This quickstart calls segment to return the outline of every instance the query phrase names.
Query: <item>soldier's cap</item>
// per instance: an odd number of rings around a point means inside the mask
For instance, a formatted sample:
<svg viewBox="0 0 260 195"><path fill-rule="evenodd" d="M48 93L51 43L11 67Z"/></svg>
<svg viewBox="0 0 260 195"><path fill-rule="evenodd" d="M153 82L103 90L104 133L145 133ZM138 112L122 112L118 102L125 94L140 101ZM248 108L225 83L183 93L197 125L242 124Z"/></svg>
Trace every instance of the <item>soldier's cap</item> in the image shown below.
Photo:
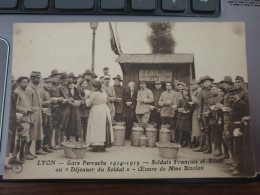
<svg viewBox="0 0 260 195"><path fill-rule="evenodd" d="M83 78L83 74L79 74L78 77L79 78Z"/></svg>
<svg viewBox="0 0 260 195"><path fill-rule="evenodd" d="M201 80L202 83L207 80L210 80L212 83L214 80L214 79L207 75L207 76L202 77Z"/></svg>
<svg viewBox="0 0 260 195"><path fill-rule="evenodd" d="M110 76L108 75L104 75L104 80L110 80Z"/></svg>
<svg viewBox="0 0 260 195"><path fill-rule="evenodd" d="M227 92L231 95L234 95L238 93L239 89L235 87L233 87Z"/></svg>
<svg viewBox="0 0 260 195"><path fill-rule="evenodd" d="M101 76L100 79L104 79L104 76Z"/></svg>
<svg viewBox="0 0 260 195"><path fill-rule="evenodd" d="M183 82L178 82L177 86L179 85L183 85L181 86L186 87L186 84Z"/></svg>
<svg viewBox="0 0 260 195"><path fill-rule="evenodd" d="M200 77L198 84L201 84L204 77Z"/></svg>
<svg viewBox="0 0 260 195"><path fill-rule="evenodd" d="M140 80L140 84L146 84L146 81L142 80L141 82Z"/></svg>
<svg viewBox="0 0 260 195"><path fill-rule="evenodd" d="M37 71L32 71L30 75L30 77L41 77L41 73Z"/></svg>
<svg viewBox="0 0 260 195"><path fill-rule="evenodd" d="M92 78L96 79L98 77L95 72L93 72L92 77Z"/></svg>
<svg viewBox="0 0 260 195"><path fill-rule="evenodd" d="M117 75L114 77L113 76L113 80L118 79L119 81L123 81L121 80L121 76L119 74Z"/></svg>
<svg viewBox="0 0 260 195"><path fill-rule="evenodd" d="M54 82L53 81L50 77L48 77L43 79L44 81L44 83Z"/></svg>
<svg viewBox="0 0 260 195"><path fill-rule="evenodd" d="M50 77L58 75L61 75L61 73L59 73L57 69L55 69L51 71L51 73Z"/></svg>
<svg viewBox="0 0 260 195"><path fill-rule="evenodd" d="M109 68L108 67L104 67L103 70L109 70Z"/></svg>
<svg viewBox="0 0 260 195"><path fill-rule="evenodd" d="M65 79L69 77L68 76L67 72L63 71L65 72L62 72L60 77L61 79Z"/></svg>
<svg viewBox="0 0 260 195"><path fill-rule="evenodd" d="M230 76L225 76L223 80L219 82L222 83L228 83L233 84L232 77Z"/></svg>
<svg viewBox="0 0 260 195"><path fill-rule="evenodd" d="M200 82L195 79L193 79L190 83L191 85L200 84L198 83Z"/></svg>
<svg viewBox="0 0 260 195"><path fill-rule="evenodd" d="M161 85L162 84L161 81L155 81L155 85Z"/></svg>
<svg viewBox="0 0 260 195"><path fill-rule="evenodd" d="M243 82L244 82L244 78L241 76L236 76L235 80L239 80Z"/></svg>
<svg viewBox="0 0 260 195"><path fill-rule="evenodd" d="M86 69L84 75L83 73L84 77L86 75L91 75L92 77L93 73L90 69Z"/></svg>
<svg viewBox="0 0 260 195"><path fill-rule="evenodd" d="M68 78L76 78L74 72L73 74L72 72L68 74Z"/></svg>

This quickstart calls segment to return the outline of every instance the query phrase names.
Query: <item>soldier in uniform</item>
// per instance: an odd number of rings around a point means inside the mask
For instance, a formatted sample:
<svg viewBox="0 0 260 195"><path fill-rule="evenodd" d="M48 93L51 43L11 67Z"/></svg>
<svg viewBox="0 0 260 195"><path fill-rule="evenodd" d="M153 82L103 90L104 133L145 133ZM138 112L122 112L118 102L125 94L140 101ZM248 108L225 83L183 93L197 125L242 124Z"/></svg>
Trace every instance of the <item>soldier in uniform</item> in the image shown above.
<svg viewBox="0 0 260 195"><path fill-rule="evenodd" d="M199 139L201 132L200 127L200 123L198 120L198 115L199 101L199 97L201 89L199 86L199 83L196 79L192 80L190 84L191 84L191 99L192 103L190 104L192 108L192 131L191 135L192 141L192 146L193 148L197 148L199 145Z"/></svg>
<svg viewBox="0 0 260 195"><path fill-rule="evenodd" d="M175 141L175 132L173 128L174 123L173 118L174 114L173 107L176 94L176 92L172 90L172 85L170 82L166 82L166 91L165 91L162 93L158 102L159 106L161 106L161 109L160 113L162 124L164 125L169 124L172 131L172 139L174 143Z"/></svg>
<svg viewBox="0 0 260 195"><path fill-rule="evenodd" d="M114 105L115 105L115 120L118 122L122 122L123 120L123 106L124 98L123 100L124 94L124 90L123 86L120 85L120 82L122 82L121 77L120 75L115 75L117 76L113 78L114 82L114 86L113 86L114 88L116 97Z"/></svg>
<svg viewBox="0 0 260 195"><path fill-rule="evenodd" d="M10 99L10 108L9 121L8 132L8 136L6 150L5 167L6 168L11 168L11 164L8 162L10 162L8 158L11 151L13 155L14 153L15 141L17 124L16 109L17 96L14 91L16 86L16 82L14 77L12 76L11 94Z"/></svg>
<svg viewBox="0 0 260 195"><path fill-rule="evenodd" d="M43 87L40 91L40 93L42 104L42 108L43 128L44 135L43 142L43 151L50 153L54 152L53 151L53 150L49 148L53 148L52 143L53 130L52 126L51 111L51 105L52 101L51 99L50 90L52 86L52 82L50 78L48 77L49 78L44 78L44 82Z"/></svg>
<svg viewBox="0 0 260 195"><path fill-rule="evenodd" d="M19 77L17 80L18 87L14 90L15 95L17 96L16 105L16 112L22 114L22 118L20 120L19 124L20 124L22 128L22 132L23 133L19 132L22 140L21 146L19 148L19 143L16 144L15 153L13 158L9 161L10 163L18 161L17 156L17 155L20 150L20 160L22 163L24 159L29 160L36 158L36 156L31 153L30 150L31 142L29 134L30 128L31 125L33 121L33 116L32 118L33 111L32 109L30 100L26 92L26 89L29 83L29 78L25 77ZM15 134L14 137L16 136Z"/></svg>
<svg viewBox="0 0 260 195"><path fill-rule="evenodd" d="M90 110L90 108L86 107L85 100L85 98L89 97L91 93L91 81L93 74L93 72L88 69L87 69L83 75L85 79L85 80L81 82L80 87L80 93L79 93L83 101L82 100L82 104L79 109L80 110L81 122L82 127L83 131L82 136L83 140L86 141L87 130L89 114Z"/></svg>
<svg viewBox="0 0 260 195"><path fill-rule="evenodd" d="M210 77L210 76L206 76L202 78L201 81L202 82L204 87L202 91L200 92L199 101L199 105L198 120L202 119L203 123L203 129L201 129L201 139L199 148L195 149L194 151L198 152L202 152L203 151L206 153L210 153L211 151L211 146L207 146L206 143L211 143L210 142L210 138L209 123L209 119L206 113L207 113L208 105L208 100L210 97L211 96L210 91L212 83L215 80Z"/></svg>
<svg viewBox="0 0 260 195"><path fill-rule="evenodd" d="M160 116L161 108L158 103L162 93L163 93L162 84L160 81L155 81L155 88L153 92L154 99L153 106L155 107L151 112L151 121L156 123L159 128L160 128L161 124L161 118Z"/></svg>
<svg viewBox="0 0 260 195"><path fill-rule="evenodd" d="M80 92L79 94L82 99L81 104L79 109L80 111L81 123L83 131L82 135L82 139L85 141L86 141L86 137L87 131L88 119L90 110L91 109L86 106L85 101L86 98L90 97L91 93L91 87L87 81L85 80L83 80L80 85Z"/></svg>
<svg viewBox="0 0 260 195"><path fill-rule="evenodd" d="M211 96L208 100L208 104L209 122L209 132L207 136L209 137L207 144L209 149L209 150L207 151L211 153L212 149L211 136L213 137L214 149L214 155L216 156L220 156L222 153L221 143L222 137L222 132L219 128L219 117L220 117L218 113L220 108L216 107L217 102L218 103L222 103L223 99L223 97L219 94L217 86L213 85L212 84L211 91Z"/></svg>
<svg viewBox="0 0 260 195"><path fill-rule="evenodd" d="M152 91L150 89L146 88L146 83L143 81L141 81L140 84L140 89L137 94L137 100L136 113L136 117L139 123L143 123L143 125L145 125L149 122L151 110L150 112L150 106L154 101L154 99Z"/></svg>
<svg viewBox="0 0 260 195"><path fill-rule="evenodd" d="M60 84L58 87L60 94L63 99L60 106L60 112L56 128L57 138L56 142L57 148L61 148L63 147L59 144L64 141L64 138L65 130L67 127L69 119L70 111L70 104L72 104L72 102L69 96L68 88L67 87L68 79L68 75L66 72L62 72L60 78Z"/></svg>
<svg viewBox="0 0 260 195"><path fill-rule="evenodd" d="M230 131L229 132L234 136L233 139L234 148L233 155L234 161L232 164L231 170L233 170L232 176L236 176L241 174L243 170L243 161L246 161L250 159L247 159L243 158L243 139L242 126L241 122L244 116L249 116L249 112L248 105L239 97L240 89L236 87L234 87L229 90L229 92L230 112L230 120L231 122L229 127Z"/></svg>
<svg viewBox="0 0 260 195"><path fill-rule="evenodd" d="M62 146L61 148L59 142L60 138L60 134L59 129L55 128L57 127L57 122L59 118L60 114L60 108L61 102L63 98L61 96L60 91L58 88L58 87L60 80L60 76L61 74L55 69L51 71L51 75L49 77L51 78L52 82L52 86L50 90L50 95L52 99L56 98L56 101L51 104L51 118L53 130L53 133L55 130L55 146L49 146L49 148L53 150L62 149Z"/></svg>
<svg viewBox="0 0 260 195"><path fill-rule="evenodd" d="M222 109L223 113L223 143L224 153L222 157L220 158L225 159L225 164L232 164L233 160L233 137L228 127L230 126L230 116L229 109L228 109L230 107L229 98L229 91L233 86L233 82L231 77L229 76L225 76L224 78L220 83L222 89L225 93L224 97L223 98L223 107L227 108L227 109Z"/></svg>
<svg viewBox="0 0 260 195"><path fill-rule="evenodd" d="M46 155L47 153L42 150L43 131L42 126L42 104L40 94L38 87L39 83L40 83L41 73L36 71L33 71L30 76L30 82L27 88L26 87L26 92L30 100L33 111L34 109L33 118L33 126L31 126L30 131L30 141L29 145L33 142L31 141L36 141L35 144L35 154L38 155Z"/></svg>
<svg viewBox="0 0 260 195"><path fill-rule="evenodd" d="M115 91L113 87L109 85L110 81L110 77L109 75L105 75L104 78L103 90L107 95L107 105L110 111L110 112L112 119L113 120L115 116L115 108L114 103L116 99L116 96Z"/></svg>

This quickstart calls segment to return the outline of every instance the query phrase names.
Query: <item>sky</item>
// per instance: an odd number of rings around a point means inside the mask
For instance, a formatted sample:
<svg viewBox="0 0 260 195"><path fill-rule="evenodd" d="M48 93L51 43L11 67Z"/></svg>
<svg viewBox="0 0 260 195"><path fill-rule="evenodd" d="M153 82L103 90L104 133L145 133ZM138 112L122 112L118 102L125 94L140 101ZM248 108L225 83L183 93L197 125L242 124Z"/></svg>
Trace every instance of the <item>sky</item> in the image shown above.
<svg viewBox="0 0 260 195"><path fill-rule="evenodd" d="M77 75L91 68L92 42L92 32L89 23L14 23L13 50L13 74L16 78L20 76L29 76L31 71L40 71L43 77L49 76L52 69L57 69L60 71L72 72ZM172 34L177 44L175 48L175 53L194 53L195 67L195 74L197 79L208 74L218 82L228 75L234 78L238 75L243 76L247 82L245 30L244 23L238 22L236 23L174 23ZM151 30L146 23L128 23L116 23L119 38L122 50L124 54L145 53L152 53L146 40ZM109 26L108 23L98 23L96 34L95 67L95 71L98 76L102 75L102 71L105 66L109 67L111 76L119 74L122 76L122 72L119 65L115 60L118 56L111 51ZM112 24L115 32L115 23Z"/></svg>

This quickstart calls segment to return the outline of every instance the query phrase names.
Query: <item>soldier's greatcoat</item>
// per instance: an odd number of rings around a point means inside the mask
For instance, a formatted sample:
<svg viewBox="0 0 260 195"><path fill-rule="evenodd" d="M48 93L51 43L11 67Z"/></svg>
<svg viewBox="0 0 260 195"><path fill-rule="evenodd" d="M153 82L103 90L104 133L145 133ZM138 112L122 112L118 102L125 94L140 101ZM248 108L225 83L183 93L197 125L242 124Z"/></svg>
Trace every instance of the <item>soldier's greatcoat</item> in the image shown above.
<svg viewBox="0 0 260 195"><path fill-rule="evenodd" d="M38 87L32 83L29 83L28 87L26 88L26 92L28 96L31 103L32 108L34 112L33 117L33 124L30 129L29 136L30 134L30 140L32 141L39 140L43 140L43 136L42 121L42 107L40 93Z"/></svg>

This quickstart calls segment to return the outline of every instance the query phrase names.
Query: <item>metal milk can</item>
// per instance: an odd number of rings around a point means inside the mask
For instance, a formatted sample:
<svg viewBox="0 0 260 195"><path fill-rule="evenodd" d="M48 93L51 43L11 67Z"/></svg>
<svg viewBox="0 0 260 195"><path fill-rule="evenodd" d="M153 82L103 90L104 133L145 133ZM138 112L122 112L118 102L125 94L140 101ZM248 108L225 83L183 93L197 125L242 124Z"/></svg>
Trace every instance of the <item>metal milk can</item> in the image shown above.
<svg viewBox="0 0 260 195"><path fill-rule="evenodd" d="M170 128L169 130L170 126L168 125L161 125L161 129L159 131L159 142L165 143L167 142L171 142L171 138L172 139Z"/></svg>
<svg viewBox="0 0 260 195"><path fill-rule="evenodd" d="M142 124L136 123L134 123L133 126L131 134L131 146L139 146L140 144L140 140L139 140L142 135L144 134L144 130L142 126Z"/></svg>
<svg viewBox="0 0 260 195"><path fill-rule="evenodd" d="M148 138L144 135L143 135L139 138L140 142L140 146L141 148L145 148L147 145Z"/></svg>
<svg viewBox="0 0 260 195"><path fill-rule="evenodd" d="M114 137L114 141L113 145L116 146L124 146L125 144L125 131L126 129L125 122L115 122L114 126L113 127Z"/></svg>
<svg viewBox="0 0 260 195"><path fill-rule="evenodd" d="M145 130L145 134L148 139L147 147L156 147L156 143L158 134L158 131L156 127L158 125L155 123L149 123L146 128Z"/></svg>

